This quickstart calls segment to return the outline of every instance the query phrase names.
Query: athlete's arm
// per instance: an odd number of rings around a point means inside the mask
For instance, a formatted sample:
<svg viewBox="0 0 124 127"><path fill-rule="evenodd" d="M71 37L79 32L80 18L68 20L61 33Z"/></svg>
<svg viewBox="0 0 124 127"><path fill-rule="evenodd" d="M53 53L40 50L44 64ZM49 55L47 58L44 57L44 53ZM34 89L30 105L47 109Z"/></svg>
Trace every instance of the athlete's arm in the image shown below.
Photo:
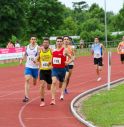
<svg viewBox="0 0 124 127"><path fill-rule="evenodd" d="M76 54L75 48L72 48L72 54L74 58L74 61L76 57L75 53Z"/></svg>
<svg viewBox="0 0 124 127"><path fill-rule="evenodd" d="M105 53L105 47L102 43L101 45L102 49L103 49L102 56L103 57Z"/></svg>
<svg viewBox="0 0 124 127"><path fill-rule="evenodd" d="M67 56L71 59L67 62L68 61L65 62L66 64L67 65L72 62L74 61L74 56L71 56L66 48L64 51L65 56Z"/></svg>
<svg viewBox="0 0 124 127"><path fill-rule="evenodd" d="M117 52L120 53L121 51L120 46L121 48L121 46L120 42L117 48Z"/></svg>
<svg viewBox="0 0 124 127"><path fill-rule="evenodd" d="M42 50L38 45L37 51L37 55L35 61L33 61L34 63L39 64L40 58L40 51Z"/></svg>
<svg viewBox="0 0 124 127"><path fill-rule="evenodd" d="M25 49L25 52L20 60L19 64L20 62L20 66L22 63L26 58L26 52L27 46Z"/></svg>

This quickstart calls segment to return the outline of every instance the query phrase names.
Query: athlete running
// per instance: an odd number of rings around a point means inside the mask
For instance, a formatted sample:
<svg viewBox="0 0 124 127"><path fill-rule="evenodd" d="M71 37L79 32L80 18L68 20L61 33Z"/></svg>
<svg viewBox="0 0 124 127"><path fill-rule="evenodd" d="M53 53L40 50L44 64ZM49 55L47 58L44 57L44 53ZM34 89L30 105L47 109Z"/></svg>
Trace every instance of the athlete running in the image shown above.
<svg viewBox="0 0 124 127"><path fill-rule="evenodd" d="M124 35L122 38L122 42L120 42L117 48L118 55L119 53L120 55L120 59L122 64L124 64Z"/></svg>
<svg viewBox="0 0 124 127"><path fill-rule="evenodd" d="M97 36L94 40L94 44L92 46L91 51L94 57L94 64L96 69L97 77L98 75L97 81L99 81L103 78L101 78L101 74L103 63L103 58L105 50L105 48L103 44L99 42L99 38Z"/></svg>
<svg viewBox="0 0 124 127"><path fill-rule="evenodd" d="M57 37L56 42L56 48L53 52L52 61L53 70L52 68L52 84L51 88L52 100L50 104L53 105L55 105L55 101L56 89L57 81L61 82L62 86L60 100L63 100L64 98L64 92L66 85L66 83L64 79L65 79L66 69L66 67L69 63L73 61L73 59L69 54L67 50L63 47L63 38L61 37ZM67 63L66 59L66 57L67 55L70 59Z"/></svg>
<svg viewBox="0 0 124 127"><path fill-rule="evenodd" d="M49 47L50 42L49 38L44 38L42 47L40 51L40 54L38 59L40 62L40 77L39 75L40 79L40 95L41 101L40 105L41 107L45 106L44 96L45 94L45 86L47 83L47 87L49 91L52 83L51 70L52 66L51 68L52 53L51 49Z"/></svg>
<svg viewBox="0 0 124 127"><path fill-rule="evenodd" d="M38 76L38 65L36 61L37 57L39 53L39 47L36 42L36 37L34 36L33 35L30 39L30 43L26 48L26 49L23 59L20 60L20 64L22 64L24 58L25 59L26 57L25 72L25 96L23 100L23 102L28 102L29 100L29 93L30 85L30 81L33 77L33 85L36 85L37 80Z"/></svg>
<svg viewBox="0 0 124 127"><path fill-rule="evenodd" d="M68 50L68 53L72 56L73 56L74 59L75 57L75 53L74 49L72 45L69 44L71 44L70 39L70 37L68 36L64 36L63 38L64 44L64 48ZM70 79L71 75L72 75L72 71L74 66L74 61L72 61L72 62L68 64L65 78L66 83L65 94L68 94L68 90L67 89ZM67 63L70 59L67 55Z"/></svg>

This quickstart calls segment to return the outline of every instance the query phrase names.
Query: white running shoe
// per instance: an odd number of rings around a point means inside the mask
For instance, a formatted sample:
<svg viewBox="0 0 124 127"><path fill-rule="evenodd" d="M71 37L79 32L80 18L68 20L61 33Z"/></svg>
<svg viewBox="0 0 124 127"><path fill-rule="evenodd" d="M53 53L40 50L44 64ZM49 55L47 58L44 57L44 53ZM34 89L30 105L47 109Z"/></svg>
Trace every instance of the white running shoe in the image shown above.
<svg viewBox="0 0 124 127"><path fill-rule="evenodd" d="M60 100L64 100L64 95L61 95L60 98Z"/></svg>
<svg viewBox="0 0 124 127"><path fill-rule="evenodd" d="M55 99L52 99L50 105L55 105L56 104Z"/></svg>
<svg viewBox="0 0 124 127"><path fill-rule="evenodd" d="M100 76L97 80L98 82L101 81L102 78Z"/></svg>
<svg viewBox="0 0 124 127"><path fill-rule="evenodd" d="M45 106L45 102L43 100L42 102L41 100L40 107L44 107Z"/></svg>

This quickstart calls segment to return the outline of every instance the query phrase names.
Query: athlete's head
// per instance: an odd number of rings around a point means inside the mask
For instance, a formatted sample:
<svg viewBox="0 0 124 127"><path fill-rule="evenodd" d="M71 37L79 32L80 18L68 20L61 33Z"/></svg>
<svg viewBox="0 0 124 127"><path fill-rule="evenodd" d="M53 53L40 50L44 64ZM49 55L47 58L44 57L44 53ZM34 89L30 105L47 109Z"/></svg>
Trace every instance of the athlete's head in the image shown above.
<svg viewBox="0 0 124 127"><path fill-rule="evenodd" d="M56 40L56 45L59 49L60 48L63 46L63 38L61 37L57 37Z"/></svg>
<svg viewBox="0 0 124 127"><path fill-rule="evenodd" d="M94 40L95 43L99 43L99 38L97 37L95 37Z"/></svg>
<svg viewBox="0 0 124 127"><path fill-rule="evenodd" d="M31 44L36 44L36 36L31 36L30 41Z"/></svg>
<svg viewBox="0 0 124 127"><path fill-rule="evenodd" d="M49 38L44 38L43 41L43 47L46 49L50 48L49 47L50 42Z"/></svg>
<svg viewBox="0 0 124 127"><path fill-rule="evenodd" d="M69 45L70 41L70 40L69 36L64 36L63 39L63 41L65 45Z"/></svg>

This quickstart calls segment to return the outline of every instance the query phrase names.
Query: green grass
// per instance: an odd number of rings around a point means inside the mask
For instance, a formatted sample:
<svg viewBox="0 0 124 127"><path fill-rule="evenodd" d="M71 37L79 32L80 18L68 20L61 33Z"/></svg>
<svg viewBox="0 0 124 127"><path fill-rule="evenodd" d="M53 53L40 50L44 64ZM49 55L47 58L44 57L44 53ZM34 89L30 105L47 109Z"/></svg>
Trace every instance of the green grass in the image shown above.
<svg viewBox="0 0 124 127"><path fill-rule="evenodd" d="M77 49L76 52L76 57L83 56L90 56L91 54L90 49L86 48L82 48L84 49ZM113 52L117 52L117 49L115 48L108 48L107 47L106 52L109 51Z"/></svg>
<svg viewBox="0 0 124 127"><path fill-rule="evenodd" d="M96 126L103 127L112 127L112 125L124 125L124 84L122 84L118 86L109 91L103 91L94 95L93 95L89 98L83 102L81 110L81 113L85 115L87 120L93 122Z"/></svg>
<svg viewBox="0 0 124 127"><path fill-rule="evenodd" d="M0 68L9 67L19 66L19 62L13 62L9 63L3 63L5 64L0 63ZM25 63L24 61L23 64Z"/></svg>

